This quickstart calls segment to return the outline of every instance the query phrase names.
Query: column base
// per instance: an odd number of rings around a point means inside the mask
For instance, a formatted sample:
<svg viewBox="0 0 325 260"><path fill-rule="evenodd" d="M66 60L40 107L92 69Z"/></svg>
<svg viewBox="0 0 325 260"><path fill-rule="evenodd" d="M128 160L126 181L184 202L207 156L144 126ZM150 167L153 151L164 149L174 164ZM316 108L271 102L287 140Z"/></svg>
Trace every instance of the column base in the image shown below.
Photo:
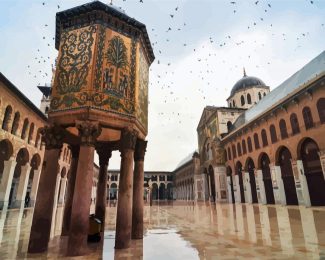
<svg viewBox="0 0 325 260"><path fill-rule="evenodd" d="M118 249L126 249L130 247L130 240L125 242L119 241L115 241L115 247L113 248Z"/></svg>
<svg viewBox="0 0 325 260"><path fill-rule="evenodd" d="M87 243L85 240L83 235L81 236L75 236L71 237L71 234L69 238L67 253L67 256L80 256L87 255L89 252Z"/></svg>

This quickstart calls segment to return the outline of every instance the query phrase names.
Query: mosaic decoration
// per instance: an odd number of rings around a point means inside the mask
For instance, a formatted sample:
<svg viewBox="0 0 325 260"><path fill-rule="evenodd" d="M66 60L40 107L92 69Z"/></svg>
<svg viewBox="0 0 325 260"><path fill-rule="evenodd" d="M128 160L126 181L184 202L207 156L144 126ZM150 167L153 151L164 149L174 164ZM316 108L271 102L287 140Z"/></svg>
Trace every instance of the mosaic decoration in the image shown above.
<svg viewBox="0 0 325 260"><path fill-rule="evenodd" d="M95 81L94 85L96 90L98 90L101 88L102 76L103 57L104 53L105 38L106 36L105 28L103 26L99 26L98 33L99 33L99 37L97 51L96 68Z"/></svg>
<svg viewBox="0 0 325 260"><path fill-rule="evenodd" d="M59 72L57 76L58 81L57 86L57 90L59 94L64 94L74 92L79 92L83 86L87 84L86 78L88 74L89 70L89 65L92 58L92 46L94 42L93 34L97 31L95 26L90 26L83 29L67 32L63 32L61 38L61 56L58 63L58 70Z"/></svg>
<svg viewBox="0 0 325 260"><path fill-rule="evenodd" d="M121 98L130 98L129 83L129 73L128 50L123 39L119 36L114 36L109 42L106 52L105 57L106 61L109 66L103 70L103 84L102 88L105 92Z"/></svg>
<svg viewBox="0 0 325 260"><path fill-rule="evenodd" d="M137 115L140 122L143 126L144 126L146 130L148 126L148 94L149 72L149 66L147 62L146 58L141 48L140 47L139 58L139 81L138 98L137 96L138 102L138 111Z"/></svg>

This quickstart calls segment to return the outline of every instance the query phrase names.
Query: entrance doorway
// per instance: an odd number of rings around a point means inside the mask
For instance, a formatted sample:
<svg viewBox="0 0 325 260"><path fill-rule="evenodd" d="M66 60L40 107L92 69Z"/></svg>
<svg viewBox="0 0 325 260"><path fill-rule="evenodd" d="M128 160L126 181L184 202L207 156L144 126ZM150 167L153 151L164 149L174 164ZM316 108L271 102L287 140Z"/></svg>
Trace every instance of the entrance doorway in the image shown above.
<svg viewBox="0 0 325 260"><path fill-rule="evenodd" d="M264 185L265 189L266 199L267 204L275 204L273 188L271 175L270 168L269 166L270 162L269 158L267 154L263 153L263 154L261 157L261 166L263 178Z"/></svg>
<svg viewBox="0 0 325 260"><path fill-rule="evenodd" d="M317 144L312 139L308 138L302 143L301 150L301 158L303 162L304 170L307 181L310 197L312 207L313 206L325 206L325 183L320 160L319 155L319 149Z"/></svg>
<svg viewBox="0 0 325 260"><path fill-rule="evenodd" d="M290 152L286 147L282 147L279 153L279 164L281 168L281 173L285 190L286 200L287 205L298 205L298 200L296 190L294 177L291 162L292 157Z"/></svg>
<svg viewBox="0 0 325 260"><path fill-rule="evenodd" d="M239 179L240 193L241 199L241 203L245 203L244 188L243 182L242 169L242 164L239 162L237 162L236 165L236 174L237 174Z"/></svg>
<svg viewBox="0 0 325 260"><path fill-rule="evenodd" d="M254 172L255 166L253 160L250 158L249 157L246 166L247 164L247 169L249 174L251 190L252 198L252 202L254 203L258 203L257 193L256 188L256 181Z"/></svg>

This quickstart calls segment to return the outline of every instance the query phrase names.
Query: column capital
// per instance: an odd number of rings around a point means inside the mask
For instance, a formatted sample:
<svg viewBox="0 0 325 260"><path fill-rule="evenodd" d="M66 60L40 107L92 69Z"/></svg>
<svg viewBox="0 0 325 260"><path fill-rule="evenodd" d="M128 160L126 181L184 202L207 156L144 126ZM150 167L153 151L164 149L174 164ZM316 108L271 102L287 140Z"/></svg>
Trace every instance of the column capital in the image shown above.
<svg viewBox="0 0 325 260"><path fill-rule="evenodd" d="M134 130L129 128L125 128L121 131L120 146L120 150L121 152L128 149L130 150L134 150L136 145L137 139L137 132Z"/></svg>
<svg viewBox="0 0 325 260"><path fill-rule="evenodd" d="M137 139L135 148L134 159L136 161L143 161L144 159L145 154L147 145L147 141L141 139Z"/></svg>
<svg viewBox="0 0 325 260"><path fill-rule="evenodd" d="M76 124L76 126L79 132L79 136L81 140L81 144L83 145L90 146L94 146L97 138L100 135L101 131L101 127L100 127L98 122L88 121L78 121L77 119Z"/></svg>
<svg viewBox="0 0 325 260"><path fill-rule="evenodd" d="M52 149L61 149L63 145L64 131L62 128L56 125L51 125L53 126L46 126L42 128L41 128L40 132L42 135L42 139L44 143L45 141L45 146L47 150Z"/></svg>
<svg viewBox="0 0 325 260"><path fill-rule="evenodd" d="M97 144L96 146L96 150L99 157L99 165L102 166L108 165L108 162L111 157L112 153L112 151L107 144Z"/></svg>

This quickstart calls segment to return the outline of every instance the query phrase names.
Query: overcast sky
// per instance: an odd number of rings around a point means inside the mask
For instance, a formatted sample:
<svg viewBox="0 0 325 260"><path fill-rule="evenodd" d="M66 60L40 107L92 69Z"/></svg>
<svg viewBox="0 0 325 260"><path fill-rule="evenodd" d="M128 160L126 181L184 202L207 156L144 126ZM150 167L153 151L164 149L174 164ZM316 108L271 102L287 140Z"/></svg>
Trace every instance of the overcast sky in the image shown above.
<svg viewBox="0 0 325 260"><path fill-rule="evenodd" d="M145 170L174 170L180 161L197 148L197 139L196 128L205 105L225 106L232 87L243 75L244 66L248 75L258 77L273 89L325 49L325 0L293 0L289 1L279 0L209 0L185 0L181 1L163 0L128 0L114 0L113 5L123 8L128 15L135 18L146 25L157 58L150 68L149 105L149 126L148 145L145 163ZM73 0L39 0L0 0L0 71L39 107L41 96L36 85L49 83L51 79L51 67L57 55L54 45L55 23L55 13L88 2ZM114 152L109 168L119 168L119 152ZM107 4L111 1L101 1Z"/></svg>

